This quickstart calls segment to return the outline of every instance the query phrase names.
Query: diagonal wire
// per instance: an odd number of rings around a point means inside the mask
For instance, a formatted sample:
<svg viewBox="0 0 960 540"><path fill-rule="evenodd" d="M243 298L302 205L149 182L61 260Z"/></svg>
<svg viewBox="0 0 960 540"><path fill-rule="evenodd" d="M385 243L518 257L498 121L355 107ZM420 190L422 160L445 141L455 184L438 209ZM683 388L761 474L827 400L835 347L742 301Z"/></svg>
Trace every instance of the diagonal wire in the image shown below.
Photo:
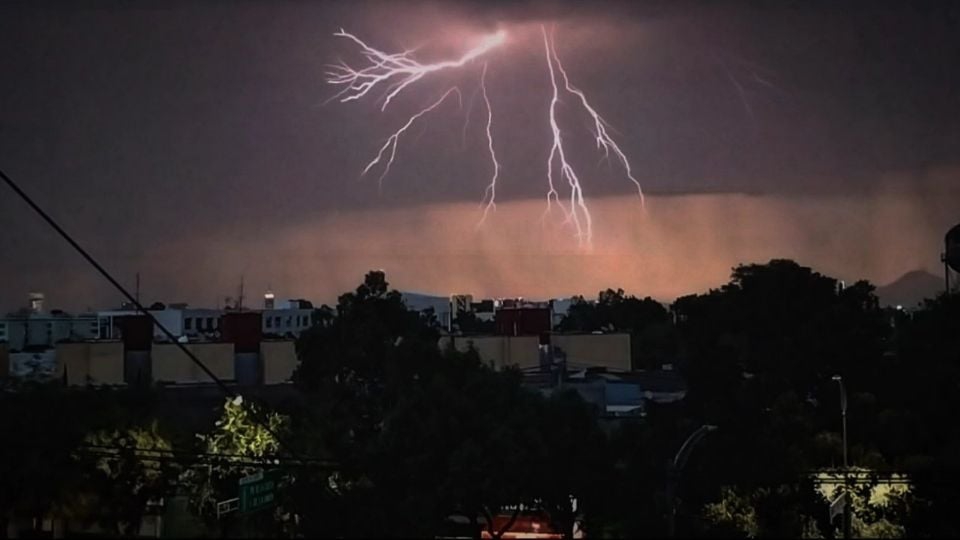
<svg viewBox="0 0 960 540"><path fill-rule="evenodd" d="M137 299L106 270L45 211L19 187L19 185L0 168L0 176L9 187L47 223L129 301L143 314L149 318L157 328L215 383L229 398L236 399L239 395L231 389L220 379L182 343L150 312L143 307ZM252 407L248 409L254 421L260 425L284 447L295 458L297 454L293 449L270 425L259 416L256 409ZM241 406L246 405L246 401L242 401Z"/></svg>

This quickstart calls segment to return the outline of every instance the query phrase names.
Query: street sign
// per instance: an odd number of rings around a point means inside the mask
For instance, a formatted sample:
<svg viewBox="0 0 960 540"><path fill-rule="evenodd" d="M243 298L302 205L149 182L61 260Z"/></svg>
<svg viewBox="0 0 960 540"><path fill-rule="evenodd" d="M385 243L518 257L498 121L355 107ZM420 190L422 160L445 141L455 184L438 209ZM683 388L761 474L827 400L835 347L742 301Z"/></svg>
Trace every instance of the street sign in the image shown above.
<svg viewBox="0 0 960 540"><path fill-rule="evenodd" d="M276 480L272 474L265 475L262 470L257 473L240 479L239 484L239 513L250 513L270 507L274 505L276 501Z"/></svg>

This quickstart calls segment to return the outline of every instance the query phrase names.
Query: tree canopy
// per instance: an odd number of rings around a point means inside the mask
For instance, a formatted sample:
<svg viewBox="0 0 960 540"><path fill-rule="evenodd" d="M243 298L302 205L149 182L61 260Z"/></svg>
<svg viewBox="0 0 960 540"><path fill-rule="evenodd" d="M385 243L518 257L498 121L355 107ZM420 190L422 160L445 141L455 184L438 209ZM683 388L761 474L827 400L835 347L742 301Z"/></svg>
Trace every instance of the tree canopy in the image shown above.
<svg viewBox="0 0 960 540"><path fill-rule="evenodd" d="M646 404L642 419L613 418L569 388L540 391L514 369L495 370L474 350L440 349L436 321L408 309L382 272L370 272L356 290L315 311L314 324L296 343L300 362L294 381L295 397L280 408L249 398L224 400L202 428L165 413L160 389L92 390L32 381L6 385L0 393L0 429L10 435L0 449L0 518L58 516L100 527L103 534L132 535L155 500L187 497L204 534L248 532L262 536L414 536L501 535L524 513L538 516L568 537L581 528L590 536L663 536L674 514L678 536L838 537L840 524L829 519L829 504L842 488L826 488L822 478L853 471L866 479L852 483L854 533L868 537L960 535L951 513L960 498L960 434L949 417L960 402L960 296L940 296L911 311L882 309L867 281L848 285L788 260L733 268L729 282L705 293L679 298L669 307L610 288L593 302L577 299L559 326L563 331L629 331L640 354L634 366L649 369L672 363L689 387L682 402ZM223 519L215 504L237 496L238 479L259 471L278 475L277 506L256 515ZM838 374L846 390L850 471L844 471ZM716 426L691 449L682 468L671 465L683 443L703 425ZM894 490L881 479L891 474L902 480Z"/></svg>

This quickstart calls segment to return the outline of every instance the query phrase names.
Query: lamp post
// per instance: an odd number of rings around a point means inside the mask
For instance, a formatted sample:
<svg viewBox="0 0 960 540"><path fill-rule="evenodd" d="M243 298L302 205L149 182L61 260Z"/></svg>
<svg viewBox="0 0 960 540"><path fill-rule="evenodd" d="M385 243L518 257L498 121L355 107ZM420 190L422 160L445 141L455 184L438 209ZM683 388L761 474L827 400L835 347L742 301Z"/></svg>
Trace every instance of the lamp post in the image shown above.
<svg viewBox="0 0 960 540"><path fill-rule="evenodd" d="M669 507L668 516L668 537L675 537L675 519L680 500L676 496L680 473L685 465L693 449L699 441L709 433L717 429L717 426L711 425L703 425L691 434L681 446L673 460L669 462L666 492Z"/></svg>
<svg viewBox="0 0 960 540"><path fill-rule="evenodd" d="M849 494L849 488L846 484L846 480L849 473L847 435L847 398L842 378L840 375L833 375L832 380L837 382L840 390L840 404L842 424L843 460L845 485L844 490L844 494L845 500L843 516L843 530L845 539L851 538L851 498Z"/></svg>

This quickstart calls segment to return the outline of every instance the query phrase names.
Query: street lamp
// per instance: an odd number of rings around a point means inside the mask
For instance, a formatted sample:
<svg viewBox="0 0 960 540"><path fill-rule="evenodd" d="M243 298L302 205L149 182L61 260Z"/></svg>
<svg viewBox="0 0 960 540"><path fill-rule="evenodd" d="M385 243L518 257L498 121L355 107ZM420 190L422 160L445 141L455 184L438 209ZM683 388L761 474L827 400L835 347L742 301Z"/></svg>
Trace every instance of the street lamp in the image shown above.
<svg viewBox="0 0 960 540"><path fill-rule="evenodd" d="M833 375L832 380L837 382L840 390L840 405L842 420L843 463L845 475L844 475L846 485L846 478L849 473L847 438L847 399L842 377L839 375ZM845 484L844 491L844 498L845 496L843 519L844 538L848 540L851 536L851 498L849 494L849 489Z"/></svg>
<svg viewBox="0 0 960 540"><path fill-rule="evenodd" d="M845 389L841 375L833 375L832 380L838 383L840 391L840 405L842 420L843 457L844 469L848 468L847 432L847 401Z"/></svg>
<svg viewBox="0 0 960 540"><path fill-rule="evenodd" d="M709 433L717 429L716 425L703 425L691 434L681 446L674 458L669 464L666 493L667 497L667 502L670 506L668 516L668 536L673 537L675 534L675 519L679 504L679 500L676 496L680 473L685 465L694 447Z"/></svg>

